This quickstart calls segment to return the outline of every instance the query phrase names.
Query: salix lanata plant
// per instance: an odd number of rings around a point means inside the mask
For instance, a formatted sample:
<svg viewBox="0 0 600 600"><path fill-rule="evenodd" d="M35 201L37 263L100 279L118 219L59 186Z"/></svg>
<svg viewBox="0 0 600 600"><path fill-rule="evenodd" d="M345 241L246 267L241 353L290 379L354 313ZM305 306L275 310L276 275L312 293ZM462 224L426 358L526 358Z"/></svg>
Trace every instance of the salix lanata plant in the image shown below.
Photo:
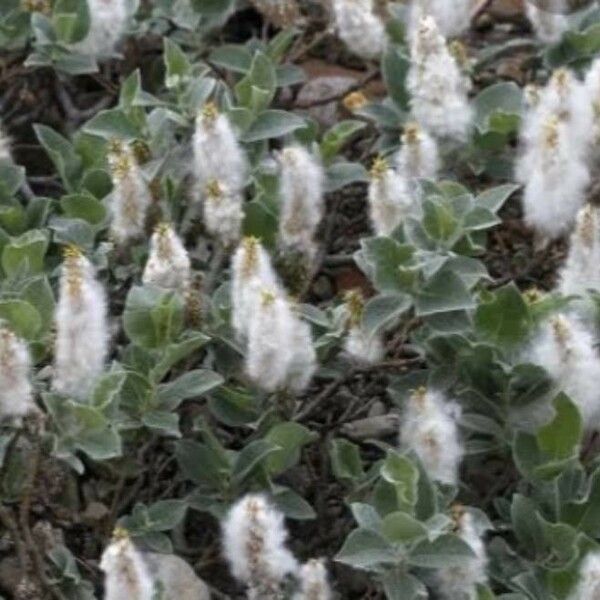
<svg viewBox="0 0 600 600"><path fill-rule="evenodd" d="M592 429L598 426L600 415L600 395L596 381L596 376L600 368L600 356L595 346L595 339L588 329L575 315L556 314L542 324L540 330L531 342L524 356L528 361L544 368L553 380L557 388L565 392L578 407L586 427Z"/></svg>
<svg viewBox="0 0 600 600"><path fill-rule="evenodd" d="M567 599L570 600L596 600L600 595L600 552L597 551L589 553L582 562L580 568L579 580L576 587Z"/></svg>
<svg viewBox="0 0 600 600"><path fill-rule="evenodd" d="M569 252L565 264L561 270L559 288L562 294L566 296L573 295L585 296L587 290L592 289L600 291L600 218L599 209L592 205L587 205L578 212L575 228L570 237Z"/></svg>
<svg viewBox="0 0 600 600"><path fill-rule="evenodd" d="M231 193L240 193L245 186L248 173L248 165L246 156L238 141L230 121L224 114L220 113L218 108L214 103L210 102L204 105L197 117L193 141L194 163L194 174L202 194L206 193L206 186L215 179Z"/></svg>
<svg viewBox="0 0 600 600"><path fill-rule="evenodd" d="M431 135L416 122L411 122L406 125L401 139L402 145L395 157L397 171L408 183L413 183L418 179L436 179L440 166L440 161L437 143Z"/></svg>
<svg viewBox="0 0 600 600"><path fill-rule="evenodd" d="M279 243L282 249L299 253L308 260L312 259L316 253L315 234L324 212L324 172L319 159L314 156L304 147L295 145L283 149L280 155L281 170L280 187L281 208L279 222Z"/></svg>
<svg viewBox="0 0 600 600"><path fill-rule="evenodd" d="M485 545L475 524L472 514L462 509L456 517L456 534L470 547L474 554L473 558L465 558L462 565L454 567L445 567L436 572L437 589L441 599L446 600L477 600L479 597L476 586L487 583L487 575L486 570L488 560Z"/></svg>
<svg viewBox="0 0 600 600"><path fill-rule="evenodd" d="M204 223L207 231L217 239L224 247L228 248L239 240L243 218L243 197L241 191L229 188L227 184L214 178L207 183L204 194L203 209Z"/></svg>
<svg viewBox="0 0 600 600"><path fill-rule="evenodd" d="M409 34L412 38L416 33L418 29L420 19L425 16L430 15L434 17L440 28L440 30L445 37L456 37L469 28L471 12L473 4L471 0L413 0L410 6L409 27Z"/></svg>
<svg viewBox="0 0 600 600"><path fill-rule="evenodd" d="M272 266L270 257L257 238L245 237L239 245L233 257L232 264L231 302L232 308L232 325L236 334L239 339L246 339L248 335L248 330L260 301L261 291L265 289L277 290L277 295L282 295L284 291Z"/></svg>
<svg viewBox="0 0 600 600"><path fill-rule="evenodd" d="M333 0L333 8L336 27L340 37L351 51L366 59L375 59L383 52L386 41L386 34L384 25L380 18L374 13L374 0Z"/></svg>
<svg viewBox="0 0 600 600"><path fill-rule="evenodd" d="M300 392L309 384L316 369L316 355L309 326L299 318L289 300L275 289L264 288L257 299L257 304L252 311L253 316L248 329L248 341L246 355L246 370L251 379L261 388L269 392L284 390Z"/></svg>
<svg viewBox="0 0 600 600"><path fill-rule="evenodd" d="M127 0L87 0L90 21L88 33L85 38L74 46L78 52L97 57L107 57L114 54L118 43L126 32L129 17Z"/></svg>
<svg viewBox="0 0 600 600"><path fill-rule="evenodd" d="M344 351L353 359L359 362L367 364L375 364L381 361L385 353L385 348L380 335L376 333L370 334L366 331L362 323L364 311L364 299L359 291L352 291L347 294L346 299L346 306L348 314L348 332L344 344Z"/></svg>
<svg viewBox="0 0 600 600"><path fill-rule="evenodd" d="M250 600L284 600L282 587L286 577L297 569L297 562L286 546L287 533L282 514L278 511L261 495L249 494L237 502L230 510L223 523L223 551L234 577L247 587L247 595Z"/></svg>
<svg viewBox="0 0 600 600"><path fill-rule="evenodd" d="M105 591L104 600L152 600L155 592L155 584L152 575L141 554L136 548L126 531L122 529L117 529L110 544L105 550L101 558L100 567L105 575Z"/></svg>
<svg viewBox="0 0 600 600"><path fill-rule="evenodd" d="M150 193L134 154L128 146L119 141L113 141L108 154L108 160L111 170L114 189L112 195L112 214L111 233L118 244L124 244L142 237L145 233L147 212L152 201Z"/></svg>
<svg viewBox="0 0 600 600"><path fill-rule="evenodd" d="M532 25L538 39L544 43L554 43L559 42L565 32L569 30L570 26L570 20L568 16L555 12L551 12L538 7L531 2L525 2L526 13L528 18Z"/></svg>
<svg viewBox="0 0 600 600"><path fill-rule="evenodd" d="M190 260L187 252L181 240L170 225L166 223L160 223L151 238L150 247L150 254L144 270L142 279L144 284L179 292L185 295L190 283Z"/></svg>
<svg viewBox="0 0 600 600"><path fill-rule="evenodd" d="M32 387L29 379L30 375L31 363L29 351L26 342L19 338L5 326L0 325L0 417L20 418L36 410L32 394Z"/></svg>
<svg viewBox="0 0 600 600"><path fill-rule="evenodd" d="M371 177L368 194L371 221L374 232L380 236L388 236L403 222L410 212L413 206L413 200L406 179L394 169L390 167L386 159L379 157L375 161L371 171Z"/></svg>
<svg viewBox="0 0 600 600"><path fill-rule="evenodd" d="M312 559L307 562L301 567L299 576L300 582L300 590L293 595L292 600L331 600L332 596L331 588L328 581L327 572L324 562L321 560Z"/></svg>
<svg viewBox="0 0 600 600"><path fill-rule="evenodd" d="M410 46L412 63L407 78L407 87L411 95L411 108L414 118L424 127L437 137L465 140L470 129L472 118L472 110L469 104L467 94L471 83L462 73L455 59L448 50L444 36L440 32L434 17L428 16L422 18Z"/></svg>
<svg viewBox="0 0 600 600"><path fill-rule="evenodd" d="M57 392L79 398L84 398L103 369L108 349L107 307L104 289L96 279L93 266L85 256L75 247L68 247L65 252L65 256L61 271L59 287L59 296L56 312L56 336L54 354L55 361L52 386Z"/></svg>
<svg viewBox="0 0 600 600"><path fill-rule="evenodd" d="M541 238L553 239L569 231L579 210L585 202L585 194L590 177L588 168L573 143L572 137L567 130L568 126L555 115L550 115L543 124L541 134L527 144L524 152L517 165L517 178L526 185L523 198L525 223L533 227Z"/></svg>
<svg viewBox="0 0 600 600"><path fill-rule="evenodd" d="M404 448L412 450L418 457L429 475L434 479L443 483L456 485L458 479L458 471L464 452L460 439L457 422L460 410L457 404L446 399L441 391L424 388L418 388L408 399L400 430L400 445Z"/></svg>

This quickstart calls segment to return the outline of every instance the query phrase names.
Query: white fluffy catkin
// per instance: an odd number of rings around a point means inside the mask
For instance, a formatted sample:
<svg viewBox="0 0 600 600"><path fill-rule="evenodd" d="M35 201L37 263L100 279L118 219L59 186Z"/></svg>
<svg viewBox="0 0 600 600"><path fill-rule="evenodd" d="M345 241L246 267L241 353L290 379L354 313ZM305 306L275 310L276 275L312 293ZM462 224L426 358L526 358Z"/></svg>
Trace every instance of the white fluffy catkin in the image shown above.
<svg viewBox="0 0 600 600"><path fill-rule="evenodd" d="M124 244L142 237L145 232L146 218L148 209L152 201L150 193L134 154L129 147L119 142L113 142L108 155L108 161L111 169L113 185L112 202L112 214L111 233L118 244Z"/></svg>
<svg viewBox="0 0 600 600"><path fill-rule="evenodd" d="M443 483L455 485L458 481L458 471L464 452L459 436L457 417L459 413L459 407L454 403L448 401L440 391L420 388L409 397L404 413L400 430L400 443L402 447L412 450L419 458L428 474L434 479Z"/></svg>
<svg viewBox="0 0 600 600"><path fill-rule="evenodd" d="M142 279L144 284L179 292L183 294L187 291L190 281L190 260L187 252L180 238L169 224L161 223L156 229L151 239L150 246L150 254L144 270Z"/></svg>
<svg viewBox="0 0 600 600"><path fill-rule="evenodd" d="M248 341L246 355L246 370L250 378L261 388L268 392L273 392L285 389L300 393L310 382L316 368L316 356L309 327L295 313L288 299L274 289L264 288L256 299L257 303L252 312L253 316L248 329Z"/></svg>
<svg viewBox="0 0 600 600"><path fill-rule="evenodd" d="M203 206L204 221L207 231L217 239L223 246L228 248L239 240L241 233L241 228L244 215L242 206L243 200L241 193L230 189L227 185L215 179L208 182L205 190Z"/></svg>
<svg viewBox="0 0 600 600"><path fill-rule="evenodd" d="M323 216L324 208L324 172L320 161L301 145L286 147L281 153L280 158L281 167L280 188L281 207L279 222L279 243L283 248L298 251L303 255L312 258L316 252L316 248L314 239L317 228Z"/></svg>
<svg viewBox="0 0 600 600"><path fill-rule="evenodd" d="M297 570L297 562L286 546L287 532L285 527L283 515L270 504L264 496L256 494L248 494L232 506L222 525L224 554L229 564L232 575L247 587L248 598L252 600L278 600L281 596L281 587L285 577Z"/></svg>
<svg viewBox="0 0 600 600"><path fill-rule="evenodd" d="M411 65L407 79L407 88L411 95L411 108L413 116L420 124L437 137L465 141L471 125L472 112L467 95L471 83L462 73L455 59L450 53L446 45L446 40L439 30L434 17L428 16L421 19L411 45Z"/></svg>
<svg viewBox="0 0 600 600"><path fill-rule="evenodd" d="M416 122L406 124L401 140L402 145L395 158L396 167L399 174L409 182L413 182L418 179L436 179L440 166L440 161L437 143L433 137Z"/></svg>
<svg viewBox="0 0 600 600"><path fill-rule="evenodd" d="M472 514L465 512L458 518L457 533L460 538L469 545L475 555L471 558L466 558L461 566L444 568L440 569L436 574L438 592L442 600L477 600L478 596L476 586L487 582L486 568L488 560L484 543L474 524Z"/></svg>
<svg viewBox="0 0 600 600"><path fill-rule="evenodd" d="M544 43L550 44L557 43L562 37L565 32L569 30L570 26L570 20L568 16L561 14L544 10L534 5L533 2L525 2L526 14L539 40Z"/></svg>
<svg viewBox="0 0 600 600"><path fill-rule="evenodd" d="M126 32L129 17L127 0L87 0L90 17L90 26L86 38L74 45L74 49L80 53L97 57L107 57L114 54L116 46Z"/></svg>
<svg viewBox="0 0 600 600"><path fill-rule="evenodd" d="M529 144L520 159L516 170L517 178L525 184L523 200L525 222L536 230L538 234L547 239L554 239L570 230L578 212L585 202L586 189L590 179L589 170L573 142L565 124L552 114L544 123L541 138Z"/></svg>
<svg viewBox="0 0 600 600"><path fill-rule="evenodd" d="M155 585L152 575L141 554L135 547L125 530L117 530L110 544L103 552L100 563L100 569L105 573L105 580L104 585L105 589L104 600L153 600Z"/></svg>
<svg viewBox="0 0 600 600"><path fill-rule="evenodd" d="M324 561L312 559L305 563L300 570L300 590L293 595L292 600L331 600L332 596L331 588L328 581L327 572Z"/></svg>
<svg viewBox="0 0 600 600"><path fill-rule="evenodd" d="M586 205L577 215L575 228L570 237L569 252L565 263L560 273L559 291L565 295L576 295L585 296L588 289L594 289L600 292L600 210L592 205Z"/></svg>
<svg viewBox="0 0 600 600"><path fill-rule="evenodd" d="M600 596L600 552L594 551L587 554L580 567L578 584L569 596L567 600L597 600Z"/></svg>
<svg viewBox="0 0 600 600"><path fill-rule="evenodd" d="M371 171L371 177L368 194L371 221L374 232L379 236L389 236L404 220L410 212L413 205L412 197L406 179L389 166L386 160L382 158L377 158Z"/></svg>
<svg viewBox="0 0 600 600"><path fill-rule="evenodd" d="M210 102L204 105L197 117L193 141L194 165L194 173L200 189L203 193L210 181L216 180L233 194L241 193L245 186L248 173L248 164L246 156L238 141L232 126L228 118L220 112L214 103Z"/></svg>
<svg viewBox="0 0 600 600"><path fill-rule="evenodd" d="M10 139L6 134L3 127L0 124L0 160L11 161L12 159L10 144Z"/></svg>
<svg viewBox="0 0 600 600"><path fill-rule="evenodd" d="M56 312L56 336L54 354L53 388L59 393L77 398L85 398L93 385L95 379L102 373L108 350L108 342L107 307L104 289L95 277L93 266L76 248L70 247L65 253L59 284L59 296Z"/></svg>
<svg viewBox="0 0 600 600"><path fill-rule="evenodd" d="M592 115L592 126L591 141L596 147L596 154L600 143L600 58L595 58L586 75L585 82L585 88L590 104Z"/></svg>
<svg viewBox="0 0 600 600"><path fill-rule="evenodd" d="M473 0L413 0L410 7L409 21L409 36L412 38L417 30L420 19L425 16L430 15L434 18L439 25L440 30L445 37L455 37L461 34L470 27L470 23L471 11L473 7Z"/></svg>
<svg viewBox="0 0 600 600"><path fill-rule="evenodd" d="M596 381L596 375L600 369L600 356L594 345L595 339L592 334L577 317L558 313L543 323L524 355L524 359L545 369L553 380L556 386L567 394L578 407L587 428L594 429L600 424L600 393Z"/></svg>
<svg viewBox="0 0 600 600"><path fill-rule="evenodd" d="M374 13L374 0L333 0L333 8L336 27L340 37L351 51L361 57L369 60L377 58L383 51L386 43L386 34L384 25L380 18Z"/></svg>
<svg viewBox="0 0 600 600"><path fill-rule="evenodd" d="M32 394L32 387L29 379L31 366L29 351L26 342L19 338L5 326L0 325L0 417L9 417L20 418L36 410Z"/></svg>
<svg viewBox="0 0 600 600"><path fill-rule="evenodd" d="M277 276L272 266L270 257L257 238L246 237L240 243L232 259L232 280L231 287L232 325L238 338L245 339L248 334L248 328L254 317L255 311L260 299L261 291L265 288L277 290L278 295L284 293Z"/></svg>
<svg viewBox="0 0 600 600"><path fill-rule="evenodd" d="M351 291L346 296L345 300L348 317L348 332L344 342L344 350L350 357L358 362L366 364L374 364L381 361L385 353L385 348L381 336L377 333L370 335L366 332L362 322L364 311L364 299L361 293L357 291Z"/></svg>

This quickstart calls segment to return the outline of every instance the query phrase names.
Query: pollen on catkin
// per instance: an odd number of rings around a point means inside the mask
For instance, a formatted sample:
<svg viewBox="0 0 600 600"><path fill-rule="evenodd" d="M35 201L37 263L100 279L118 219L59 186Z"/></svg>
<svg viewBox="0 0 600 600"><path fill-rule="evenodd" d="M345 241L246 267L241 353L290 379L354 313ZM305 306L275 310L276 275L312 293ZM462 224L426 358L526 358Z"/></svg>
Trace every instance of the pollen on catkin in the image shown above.
<svg viewBox="0 0 600 600"><path fill-rule="evenodd" d="M203 209L204 223L207 231L217 239L223 246L228 248L239 240L241 233L241 228L244 215L242 206L243 200L241 192L230 189L226 184L214 179L208 182L204 194Z"/></svg>
<svg viewBox="0 0 600 600"><path fill-rule="evenodd" d="M400 443L403 448L411 450L418 456L428 474L434 479L443 483L455 485L458 481L458 471L464 452L459 436L457 421L460 410L457 404L447 400L440 391L421 388L412 393L407 402L403 416L400 431Z"/></svg>
<svg viewBox="0 0 600 600"><path fill-rule="evenodd" d="M456 525L456 534L472 549L474 557L465 558L461 566L441 568L436 574L437 588L441 600L478 600L477 584L486 584L488 579L486 571L488 560L485 545L475 525L473 517L467 510L459 516Z"/></svg>
<svg viewBox="0 0 600 600"><path fill-rule="evenodd" d="M155 583L150 571L141 554L136 548L126 531L122 529L118 529L114 532L112 541L103 552L100 563L100 569L105 573L104 585L105 591L104 600L152 600L155 590Z"/></svg>
<svg viewBox="0 0 600 600"><path fill-rule="evenodd" d="M232 260L231 294L232 316L232 325L238 338L245 339L248 334L248 329L261 296L261 290L265 288L276 290L278 295L285 294L271 263L271 258L258 239L253 237L246 237L240 242Z"/></svg>
<svg viewBox="0 0 600 600"><path fill-rule="evenodd" d="M576 587L569 596L567 600L597 600L600 596L600 552L596 551L590 551L580 565L579 574L579 579Z"/></svg>
<svg viewBox="0 0 600 600"><path fill-rule="evenodd" d="M108 340L107 309L105 293L100 283L96 280L93 267L89 261L77 248L68 247L65 253L59 284L59 297L56 310L56 336L54 354L53 388L59 393L83 399L91 388L96 378L102 373L108 350Z"/></svg>
<svg viewBox="0 0 600 600"><path fill-rule="evenodd" d="M297 562L286 546L287 532L285 527L283 515L270 504L264 496L256 494L248 494L234 504L225 518L222 525L223 539L223 552L229 564L232 575L246 586L249 600L279 600L283 583L286 577L297 569Z"/></svg>
<svg viewBox="0 0 600 600"><path fill-rule="evenodd" d="M36 410L32 394L32 387L29 379L30 375L31 363L29 351L26 342L18 337L6 327L0 324L0 417L20 418Z"/></svg>
<svg viewBox="0 0 600 600"><path fill-rule="evenodd" d="M416 122L410 122L405 127L401 139L402 145L395 158L396 167L399 174L407 181L412 183L419 179L436 179L440 166L440 161L437 143L433 137Z"/></svg>
<svg viewBox="0 0 600 600"><path fill-rule="evenodd" d="M459 35L469 28L471 12L473 3L472 0L413 0L410 6L410 11L408 21L409 37L413 37L418 28L420 19L425 16L430 15L434 18L439 25L441 33L446 37L455 37Z"/></svg>
<svg viewBox="0 0 600 600"><path fill-rule="evenodd" d="M597 385L596 376L600 369L600 356L595 346L595 338L585 325L575 315L557 314L548 319L542 324L523 355L523 359L546 370L557 388L565 392L578 407L586 427L591 430L597 428L600 423L600 392Z"/></svg>
<svg viewBox="0 0 600 600"><path fill-rule="evenodd" d="M532 2L525 2L526 14L538 39L542 42L547 44L556 43L561 39L565 32L569 30L571 26L571 22L568 16L539 8ZM565 1L563 6L567 7L567 2ZM554 0L554 6L559 4Z"/></svg>
<svg viewBox="0 0 600 600"><path fill-rule="evenodd" d="M310 382L316 368L316 358L309 327L295 313L289 300L275 289L263 288L255 299L257 303L252 312L253 316L248 329L248 340L246 352L246 372L256 385L268 392L287 390L300 393Z"/></svg>
<svg viewBox="0 0 600 600"><path fill-rule="evenodd" d="M90 19L90 25L86 38L74 45L74 49L80 53L97 57L107 57L113 55L118 43L126 32L129 17L127 0L88 0L88 4Z"/></svg>
<svg viewBox="0 0 600 600"><path fill-rule="evenodd" d="M383 52L386 42L386 34L384 24L374 11L374 0L333 0L333 9L336 27L340 37L351 51L365 59L371 60L376 58Z"/></svg>
<svg viewBox="0 0 600 600"><path fill-rule="evenodd" d="M170 225L162 222L156 229L152 236L150 244L150 254L143 273L142 280L145 285L150 285L185 294L189 286L191 273L189 256L181 240Z"/></svg>
<svg viewBox="0 0 600 600"><path fill-rule="evenodd" d="M578 212L585 202L586 189L590 179L589 169L576 148L565 124L556 115L550 115L544 123L541 134L537 139L527 145L517 164L516 171L517 179L525 184L523 200L525 222L544 238L549 239L557 238L570 230Z"/></svg>
<svg viewBox="0 0 600 600"><path fill-rule="evenodd" d="M194 173L200 192L204 193L210 181L216 180L231 193L242 193L248 174L248 162L244 151L240 145L229 119L221 113L214 103L210 102L204 105L197 116L193 142L194 164Z"/></svg>
<svg viewBox="0 0 600 600"><path fill-rule="evenodd" d="M111 234L118 244L125 244L133 240L141 238L145 232L147 211L152 201L149 190L133 152L128 146L118 141L113 141L108 154L108 160L113 181Z"/></svg>
<svg viewBox="0 0 600 600"><path fill-rule="evenodd" d="M472 111L467 95L471 82L462 73L458 64L447 48L446 41L433 17L427 16L420 19L418 28L410 46L412 60L407 79L407 88L411 95L411 111L415 120L437 137L464 141L471 127Z"/></svg>
<svg viewBox="0 0 600 600"><path fill-rule="evenodd" d="M576 225L571 235L568 255L565 263L560 272L559 291L565 295L576 295L585 296L587 290L592 289L600 291L600 209L588 204L577 213Z"/></svg>
<svg viewBox="0 0 600 600"><path fill-rule="evenodd" d="M364 303L364 299L359 291L351 291L346 295L345 302L348 315L348 331L344 343L344 351L353 359L361 363L368 364L374 364L381 361L385 353L385 349L380 335L376 333L370 334L366 331L363 325Z"/></svg>
<svg viewBox="0 0 600 600"><path fill-rule="evenodd" d="M324 172L320 161L301 145L286 147L280 154L281 173L280 180L280 190L281 206L279 222L279 244L283 249L295 251L310 259L316 252L316 247L314 239L317 228L322 219L324 210Z"/></svg>
<svg viewBox="0 0 600 600"><path fill-rule="evenodd" d="M368 193L370 213L370 218L374 232L379 236L389 236L405 219L411 211L413 204L413 200L405 178L389 166L388 161L380 157L375 161L371 171L371 176Z"/></svg>
<svg viewBox="0 0 600 600"><path fill-rule="evenodd" d="M300 590L293 595L292 600L331 600L332 596L332 592L328 580L327 571L323 560L312 559L308 561L301 567L299 576L300 584Z"/></svg>

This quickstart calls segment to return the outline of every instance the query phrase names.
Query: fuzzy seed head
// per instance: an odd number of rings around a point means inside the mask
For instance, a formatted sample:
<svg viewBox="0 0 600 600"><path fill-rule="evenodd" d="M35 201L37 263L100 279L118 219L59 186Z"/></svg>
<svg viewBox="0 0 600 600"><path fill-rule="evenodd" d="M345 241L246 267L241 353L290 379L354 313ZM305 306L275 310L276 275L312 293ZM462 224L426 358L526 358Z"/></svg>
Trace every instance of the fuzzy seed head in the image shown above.
<svg viewBox="0 0 600 600"><path fill-rule="evenodd" d="M223 182L213 179L207 183L203 207L204 215L204 221L207 231L221 242L227 248L236 243L240 237L243 218L243 198L241 194L232 190Z"/></svg>
<svg viewBox="0 0 600 600"><path fill-rule="evenodd" d="M84 39L72 46L80 53L100 58L113 56L117 46L126 32L129 18L129 12L127 0L88 0L88 4L90 19L89 31Z"/></svg>
<svg viewBox="0 0 600 600"><path fill-rule="evenodd" d="M29 379L31 366L31 362L27 344L6 327L0 324L0 418L21 418L36 410L32 394L32 387Z"/></svg>
<svg viewBox="0 0 600 600"><path fill-rule="evenodd" d="M280 189L281 206L279 226L279 243L284 251L293 251L311 260L316 252L315 235L322 218L324 210L324 172L320 161L302 146L292 146L286 148L281 152L280 159L281 166Z"/></svg>
<svg viewBox="0 0 600 600"><path fill-rule="evenodd" d="M416 122L411 122L406 125L401 139L402 145L395 158L396 166L398 173L404 177L408 182L413 183L418 179L435 179L438 173L440 163L437 143L433 137Z"/></svg>
<svg viewBox="0 0 600 600"><path fill-rule="evenodd" d="M157 227L151 239L150 248L150 254L144 270L142 280L145 285L150 285L185 294L189 285L191 270L190 260L184 245L169 223L161 223Z"/></svg>
<svg viewBox="0 0 600 600"><path fill-rule="evenodd" d="M411 94L411 105L413 117L424 127L437 137L465 141L471 125L472 112L467 95L471 83L461 72L457 63L446 46L446 41L433 17L426 16L420 19L418 30L411 43L411 55L412 61L407 78L407 87Z"/></svg>
<svg viewBox="0 0 600 600"><path fill-rule="evenodd" d="M333 0L333 8L335 23L340 37L351 51L365 59L371 60L377 58L383 51L386 41L386 35L384 25L380 18L375 14L373 0Z"/></svg>
<svg viewBox="0 0 600 600"><path fill-rule="evenodd" d="M600 422L600 395L593 375L600 367L600 356L595 347L595 337L576 315L558 314L545 321L523 354L523 360L538 365L546 370L553 381L556 389L564 391L578 407L587 428L592 429L596 428Z"/></svg>
<svg viewBox="0 0 600 600"><path fill-rule="evenodd" d="M155 586L153 578L141 554L135 547L126 531L122 529L117 529L114 534L111 542L101 557L100 566L105 575L105 600L153 600Z"/></svg>
<svg viewBox="0 0 600 600"><path fill-rule="evenodd" d="M400 432L400 442L403 447L412 450L420 459L428 473L435 479L441 482L455 485L458 480L458 469L464 453L458 432L457 419L460 412L458 405L447 400L441 392L424 388L420 388L413 393L408 400L402 421Z"/></svg>
<svg viewBox="0 0 600 600"><path fill-rule="evenodd" d="M292 600L331 600L332 596L332 592L328 581L327 572L324 561L312 559L303 565L300 570L300 591L295 594Z"/></svg>
<svg viewBox="0 0 600 600"><path fill-rule="evenodd" d="M568 598L568 600L596 600L600 595L600 552L596 551L592 551L587 554L580 567L579 574L579 582L575 589Z"/></svg>
<svg viewBox="0 0 600 600"><path fill-rule="evenodd" d="M222 524L223 534L223 550L233 575L236 579L247 586L250 597L258 599L275 600L279 598L283 581L287 575L295 571L297 564L293 556L286 547L287 533L282 515L261 495L249 494L233 505Z"/></svg>
<svg viewBox="0 0 600 600"><path fill-rule="evenodd" d="M85 398L95 380L102 372L108 351L108 332L106 299L104 289L96 279L93 266L74 245L66 248L59 284L59 297L56 312L56 336L54 354L54 365L53 388L59 393L77 398Z"/></svg>

